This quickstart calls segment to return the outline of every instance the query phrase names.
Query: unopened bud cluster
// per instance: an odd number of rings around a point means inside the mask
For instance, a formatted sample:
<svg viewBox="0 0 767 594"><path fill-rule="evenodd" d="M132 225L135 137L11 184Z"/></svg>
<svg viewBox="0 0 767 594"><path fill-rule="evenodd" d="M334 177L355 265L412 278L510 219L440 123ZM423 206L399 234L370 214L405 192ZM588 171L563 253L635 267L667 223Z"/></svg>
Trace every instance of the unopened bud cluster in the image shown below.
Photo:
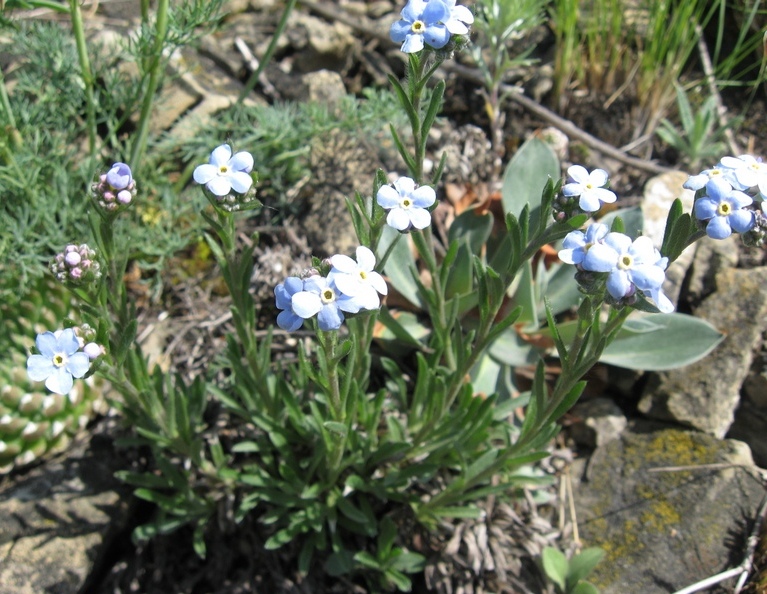
<svg viewBox="0 0 767 594"><path fill-rule="evenodd" d="M131 203L137 192L135 180L133 180L130 167L124 163L118 162L113 164L111 169L107 173L100 175L99 181L92 185L92 190L98 204L106 211L114 211L126 207Z"/></svg>
<svg viewBox="0 0 767 594"><path fill-rule="evenodd" d="M101 274L100 265L96 258L96 251L85 244L77 245L71 244L66 246L64 250L56 255L49 267L57 280L63 283L86 284L100 278Z"/></svg>

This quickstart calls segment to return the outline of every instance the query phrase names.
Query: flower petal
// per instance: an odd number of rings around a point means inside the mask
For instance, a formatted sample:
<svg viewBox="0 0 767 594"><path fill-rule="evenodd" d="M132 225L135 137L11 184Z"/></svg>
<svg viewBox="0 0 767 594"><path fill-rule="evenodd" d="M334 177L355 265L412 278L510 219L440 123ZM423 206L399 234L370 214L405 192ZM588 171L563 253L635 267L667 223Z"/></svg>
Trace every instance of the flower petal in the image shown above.
<svg viewBox="0 0 767 594"><path fill-rule="evenodd" d="M323 306L318 314L318 324L320 329L324 331L337 330L342 324L345 317L336 303Z"/></svg>
<svg viewBox="0 0 767 594"><path fill-rule="evenodd" d="M408 34L404 42L401 47L401 51L405 53L415 53L422 50L424 46L424 42L423 35L417 34Z"/></svg>
<svg viewBox="0 0 767 594"><path fill-rule="evenodd" d="M208 164L203 164L196 167L193 174L193 178L197 183L202 184L206 184L217 176L219 170L216 166Z"/></svg>
<svg viewBox="0 0 767 594"><path fill-rule="evenodd" d="M76 378L81 378L90 370L90 359L86 353L82 352L76 352L69 357L66 367L67 372Z"/></svg>
<svg viewBox="0 0 767 594"><path fill-rule="evenodd" d="M209 191L215 195L221 197L227 196L231 192L232 187L228 177L225 177L217 175L207 183L206 186Z"/></svg>
<svg viewBox="0 0 767 594"><path fill-rule="evenodd" d="M375 254L367 246L359 246L356 250L356 254L357 262L360 268L365 271L370 272L374 270L376 262Z"/></svg>
<svg viewBox="0 0 767 594"><path fill-rule="evenodd" d="M232 188L238 193L243 194L249 190L253 182L252 177L243 171L235 171L230 173L227 177Z"/></svg>
<svg viewBox="0 0 767 594"><path fill-rule="evenodd" d="M410 218L404 210L400 208L393 208L387 216L387 224L397 230L404 231L408 229L411 223Z"/></svg>
<svg viewBox="0 0 767 594"><path fill-rule="evenodd" d="M706 227L706 233L710 238L722 240L730 236L732 232L732 230L727 220L727 217L716 216L709 221Z"/></svg>
<svg viewBox="0 0 767 594"><path fill-rule="evenodd" d="M49 331L37 335L35 344L41 355L48 359L52 359L58 351L58 341L54 333Z"/></svg>
<svg viewBox="0 0 767 594"><path fill-rule="evenodd" d="M338 254L331 257L330 260L333 267L339 272L345 274L352 274L357 272L358 264L353 259L348 256L340 254Z"/></svg>
<svg viewBox="0 0 767 594"><path fill-rule="evenodd" d="M295 313L303 319L307 319L317 314L323 307L319 294L307 291L302 291L292 296L292 308Z"/></svg>
<svg viewBox="0 0 767 594"><path fill-rule="evenodd" d="M45 385L48 390L55 393L65 395L71 391L73 384L73 379L71 374L67 372L65 368L62 367L55 370L46 380Z"/></svg>
<svg viewBox="0 0 767 594"><path fill-rule="evenodd" d="M433 188L429 186L420 186L411 193L411 199L413 200L414 206L421 208L426 208L432 205L436 200L436 194Z"/></svg>
<svg viewBox="0 0 767 594"><path fill-rule="evenodd" d="M380 188L377 194L377 201L380 206L385 209L391 209L399 206L401 202L401 195L394 187L387 185Z"/></svg>
<svg viewBox="0 0 767 594"><path fill-rule="evenodd" d="M53 364L52 358L37 354L33 354L27 360L27 373L30 380L35 381L43 381L57 369Z"/></svg>
<svg viewBox="0 0 767 594"><path fill-rule="evenodd" d="M232 155L231 147L227 144L223 144L213 150L210 156L209 163L217 167L227 164Z"/></svg>
<svg viewBox="0 0 767 594"><path fill-rule="evenodd" d="M568 168L567 173L570 178L575 182L583 185L588 184L590 180L588 170L587 172L586 168L580 165L573 165Z"/></svg>
<svg viewBox="0 0 767 594"><path fill-rule="evenodd" d="M409 218L411 222L413 227L417 229L423 229L429 226L431 222L431 216L430 212L424 209L418 208L414 208L409 211Z"/></svg>
<svg viewBox="0 0 767 594"><path fill-rule="evenodd" d="M234 170L249 173L253 169L254 163L253 155L245 151L240 151L231 158L228 165Z"/></svg>

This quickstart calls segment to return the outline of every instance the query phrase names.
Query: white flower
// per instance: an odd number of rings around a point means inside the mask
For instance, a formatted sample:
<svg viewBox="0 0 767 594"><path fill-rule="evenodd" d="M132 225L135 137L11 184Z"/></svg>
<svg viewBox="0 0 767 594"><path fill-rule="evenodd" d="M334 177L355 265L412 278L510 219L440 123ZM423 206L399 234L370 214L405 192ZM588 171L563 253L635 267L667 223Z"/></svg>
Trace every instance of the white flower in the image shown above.
<svg viewBox="0 0 767 594"><path fill-rule="evenodd" d="M563 196L572 197L579 196L579 208L585 212L594 212L600 209L602 203L612 203L616 201L616 195L611 191L604 188L608 181L608 173L601 169L596 169L590 173L582 165L573 165L567 169L568 175L573 181L564 185L562 189Z"/></svg>
<svg viewBox="0 0 767 594"><path fill-rule="evenodd" d="M27 361L27 369L28 377L33 381L45 381L45 386L52 392L63 395L69 393L73 385L73 377L81 378L88 372L90 365L90 360L87 354L79 351L80 345L73 329L69 328L55 332L47 332L39 334L36 339L36 346L40 354L31 355Z"/></svg>
<svg viewBox="0 0 767 594"><path fill-rule="evenodd" d="M469 33L468 25L474 23L474 17L470 10L464 6L456 6L456 0L442 0L450 12L449 19L443 23L450 33L456 35L465 35Z"/></svg>
<svg viewBox="0 0 767 594"><path fill-rule="evenodd" d="M244 194L249 190L253 182L250 173L255 163L250 153L242 151L232 155L232 150L228 144L224 144L214 149L210 156L209 164L201 165L195 168L193 175L194 180L200 184L204 184L209 191L220 198L229 195L232 189L239 194Z"/></svg>
<svg viewBox="0 0 767 594"><path fill-rule="evenodd" d="M413 227L417 229L423 229L430 225L431 219L431 213L426 209L436 202L436 194L433 188L426 186L417 187L413 179L401 176L393 185L382 186L377 193L377 201L380 206L389 211L387 218L387 224L400 231L406 231Z"/></svg>
<svg viewBox="0 0 767 594"><path fill-rule="evenodd" d="M387 295L388 289L385 281L379 273L374 271L376 261L374 253L368 248L364 246L359 246L356 251L356 262L348 256L339 254L331 257L332 268L328 275L328 279L334 283L341 293L351 297L355 297L362 309L370 310L377 309L380 305L380 299L378 294Z"/></svg>

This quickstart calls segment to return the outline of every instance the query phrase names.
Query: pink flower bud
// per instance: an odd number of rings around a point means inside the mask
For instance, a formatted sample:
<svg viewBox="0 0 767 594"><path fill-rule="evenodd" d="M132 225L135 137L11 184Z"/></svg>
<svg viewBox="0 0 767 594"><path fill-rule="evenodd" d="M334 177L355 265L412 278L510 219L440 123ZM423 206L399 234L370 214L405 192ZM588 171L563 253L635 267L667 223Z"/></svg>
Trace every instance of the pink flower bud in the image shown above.
<svg viewBox="0 0 767 594"><path fill-rule="evenodd" d="M90 360L93 360L105 353L103 347L98 344L94 342L91 342L82 347L83 352L88 356Z"/></svg>
<svg viewBox="0 0 767 594"><path fill-rule="evenodd" d="M71 267L75 267L80 263L82 259L79 253L75 251L67 253L64 259L67 265Z"/></svg>

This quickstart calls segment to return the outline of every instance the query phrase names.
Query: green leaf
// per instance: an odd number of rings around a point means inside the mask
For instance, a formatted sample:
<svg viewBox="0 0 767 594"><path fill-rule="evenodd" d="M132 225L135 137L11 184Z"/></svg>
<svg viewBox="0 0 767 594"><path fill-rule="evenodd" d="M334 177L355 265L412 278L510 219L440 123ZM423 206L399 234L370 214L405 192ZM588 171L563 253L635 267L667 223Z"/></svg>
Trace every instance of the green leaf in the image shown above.
<svg viewBox="0 0 767 594"><path fill-rule="evenodd" d="M572 558L569 563L569 570L567 580L567 585L569 590L573 589L575 585L586 578L603 558L605 554L604 550L598 547L592 547L583 550L582 552Z"/></svg>
<svg viewBox="0 0 767 594"><path fill-rule="evenodd" d="M331 576L336 577L350 573L354 568L354 555L348 550L342 549L342 550L335 552L329 556L324 565L325 571Z"/></svg>
<svg viewBox="0 0 767 594"><path fill-rule="evenodd" d="M423 304L419 293L418 286L413 277L413 273L416 269L415 261L406 237L400 239L394 247L388 260L385 265L384 270L392 286L405 298L411 303L419 308L423 309ZM387 225L383 229L379 247L379 253L385 253L391 243L398 238L399 232Z"/></svg>
<svg viewBox="0 0 767 594"><path fill-rule="evenodd" d="M666 370L681 367L698 361L712 351L723 340L725 336L704 320L684 314L671 313L669 314L646 314L628 319L614 341L604 351L600 360L613 365L630 369L647 370Z"/></svg>
<svg viewBox="0 0 767 594"><path fill-rule="evenodd" d="M580 581L582 582L577 583L575 587L571 590L569 594L599 594L599 590L593 585L587 582Z"/></svg>
<svg viewBox="0 0 767 594"><path fill-rule="evenodd" d="M343 423L332 421L323 422L323 426L328 430L340 436L345 437L348 431L346 425Z"/></svg>
<svg viewBox="0 0 767 594"><path fill-rule="evenodd" d="M360 524L365 525L370 524L370 519L358 508L345 497L339 497L336 502L336 504L341 513L349 519Z"/></svg>
<svg viewBox="0 0 767 594"><path fill-rule="evenodd" d="M526 204L530 205L533 215L530 228L537 229L537 222L540 215L540 205L542 193L549 179L557 180L561 177L560 164L558 159L551 147L536 137L532 137L521 146L508 165L504 174L502 190L502 204L505 212L519 216Z"/></svg>
<svg viewBox="0 0 767 594"><path fill-rule="evenodd" d="M625 230L622 232L634 239L643 233L644 221L643 214L640 207L631 207L633 208L621 209L610 212L599 221L605 224L609 227L612 227L613 223L616 219L620 219Z"/></svg>
<svg viewBox="0 0 767 594"><path fill-rule="evenodd" d="M564 554L556 548L550 547L546 547L542 550L541 559L543 568L546 575L551 581L555 583L561 592L566 592L566 583L568 571L568 562Z"/></svg>

